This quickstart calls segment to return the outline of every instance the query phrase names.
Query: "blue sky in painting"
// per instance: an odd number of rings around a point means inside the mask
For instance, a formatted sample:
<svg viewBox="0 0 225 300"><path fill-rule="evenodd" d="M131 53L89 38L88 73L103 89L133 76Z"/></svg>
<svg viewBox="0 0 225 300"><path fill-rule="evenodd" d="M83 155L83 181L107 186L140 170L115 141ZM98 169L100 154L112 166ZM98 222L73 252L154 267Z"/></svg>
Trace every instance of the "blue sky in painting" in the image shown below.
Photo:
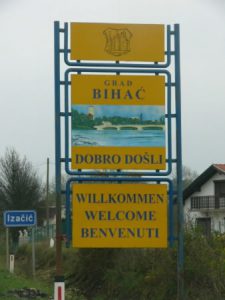
<svg viewBox="0 0 225 300"><path fill-rule="evenodd" d="M94 107L94 112L95 118L98 117L104 117L102 116L111 117L116 116L133 118L135 117L139 118L142 113L142 119L145 120L156 120L165 115L164 106L135 106L113 105L97 105L95 106L91 106ZM91 105L73 105L71 110L76 110L80 113L88 114L88 107Z"/></svg>

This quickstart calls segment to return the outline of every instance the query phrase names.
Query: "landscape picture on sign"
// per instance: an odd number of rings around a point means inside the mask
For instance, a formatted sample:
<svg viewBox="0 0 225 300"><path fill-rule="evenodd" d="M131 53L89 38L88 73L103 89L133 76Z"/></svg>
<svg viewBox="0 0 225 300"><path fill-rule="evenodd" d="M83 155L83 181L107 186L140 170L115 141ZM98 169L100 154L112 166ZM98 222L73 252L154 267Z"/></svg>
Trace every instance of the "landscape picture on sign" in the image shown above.
<svg viewBox="0 0 225 300"><path fill-rule="evenodd" d="M141 106L107 105L72 105L72 146L136 146L165 147L165 110L164 106Z"/></svg>

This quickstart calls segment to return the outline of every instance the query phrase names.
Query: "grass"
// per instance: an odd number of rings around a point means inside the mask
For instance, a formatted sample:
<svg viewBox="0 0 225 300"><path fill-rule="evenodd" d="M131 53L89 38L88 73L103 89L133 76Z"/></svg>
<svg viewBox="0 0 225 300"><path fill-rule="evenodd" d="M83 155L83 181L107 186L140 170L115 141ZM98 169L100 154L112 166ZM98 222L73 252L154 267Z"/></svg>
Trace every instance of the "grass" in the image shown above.
<svg viewBox="0 0 225 300"><path fill-rule="evenodd" d="M35 278L28 278L20 274L12 274L6 270L5 261L5 255L1 255L0 258L0 299L3 300L13 300L18 299L18 298L11 296L6 296L8 291L17 289L28 288L35 288L50 295L53 295L53 282L51 287L44 282L42 281L37 277Z"/></svg>
<svg viewBox="0 0 225 300"><path fill-rule="evenodd" d="M0 270L0 299L3 300L12 300L17 298L10 296L3 296L6 295L8 291L17 289L28 288L35 288L47 293L49 295L53 294L52 293L51 289L47 287L41 283L36 280L24 278L23 277L12 274L7 271L3 270Z"/></svg>

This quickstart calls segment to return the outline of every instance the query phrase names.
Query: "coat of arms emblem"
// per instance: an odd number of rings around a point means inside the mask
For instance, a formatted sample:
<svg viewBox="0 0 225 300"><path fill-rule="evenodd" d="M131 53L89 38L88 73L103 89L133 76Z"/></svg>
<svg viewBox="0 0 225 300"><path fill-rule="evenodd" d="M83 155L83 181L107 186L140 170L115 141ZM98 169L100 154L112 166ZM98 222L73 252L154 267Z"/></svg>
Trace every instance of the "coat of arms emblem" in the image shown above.
<svg viewBox="0 0 225 300"><path fill-rule="evenodd" d="M115 29L109 28L105 30L104 30L103 34L105 35L106 39L105 51L110 54L115 56L119 56L127 53L130 52L130 40L132 36L131 32L129 30L125 28L119 29Z"/></svg>

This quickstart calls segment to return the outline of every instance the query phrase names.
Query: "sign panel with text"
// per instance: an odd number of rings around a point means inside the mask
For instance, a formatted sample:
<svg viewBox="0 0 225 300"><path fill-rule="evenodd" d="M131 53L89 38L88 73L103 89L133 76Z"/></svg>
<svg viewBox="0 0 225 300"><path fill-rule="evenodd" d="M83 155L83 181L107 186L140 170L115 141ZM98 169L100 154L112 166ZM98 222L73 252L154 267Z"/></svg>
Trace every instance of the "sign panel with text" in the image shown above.
<svg viewBox="0 0 225 300"><path fill-rule="evenodd" d="M166 168L165 129L165 76L125 75L71 75L71 100L72 122L71 138L72 148L72 169L126 169L163 170Z"/></svg>
<svg viewBox="0 0 225 300"><path fill-rule="evenodd" d="M13 211L5 211L3 215L4 222L3 222L5 227L24 227L33 226L37 224L37 220L36 211L30 210L17 210Z"/></svg>
<svg viewBox="0 0 225 300"><path fill-rule="evenodd" d="M78 248L166 248L168 236L167 231L167 208L168 204L167 185L163 184L158 185L154 184L74 184L72 190L72 206L73 210L72 231L72 246Z"/></svg>
<svg viewBox="0 0 225 300"><path fill-rule="evenodd" d="M164 62L164 57L165 46L164 43L164 25L160 24L112 24L102 23L104 24L96 23L71 23L71 60L98 60L113 61L117 60L124 61L134 61L157 62Z"/></svg>

